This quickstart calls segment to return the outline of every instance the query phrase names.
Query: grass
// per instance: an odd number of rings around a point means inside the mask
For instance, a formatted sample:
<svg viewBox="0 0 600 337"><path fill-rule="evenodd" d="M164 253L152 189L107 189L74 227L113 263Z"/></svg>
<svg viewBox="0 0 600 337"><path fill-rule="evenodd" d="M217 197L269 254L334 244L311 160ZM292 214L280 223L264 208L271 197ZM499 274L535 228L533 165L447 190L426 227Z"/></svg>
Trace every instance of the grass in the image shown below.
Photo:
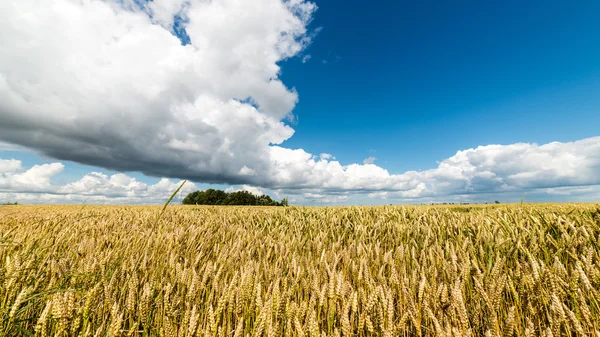
<svg viewBox="0 0 600 337"><path fill-rule="evenodd" d="M373 207L220 207L176 206L167 208L142 206L16 206L0 210L0 336L398 336L523 336L600 335L600 207L589 204L525 205Z"/></svg>

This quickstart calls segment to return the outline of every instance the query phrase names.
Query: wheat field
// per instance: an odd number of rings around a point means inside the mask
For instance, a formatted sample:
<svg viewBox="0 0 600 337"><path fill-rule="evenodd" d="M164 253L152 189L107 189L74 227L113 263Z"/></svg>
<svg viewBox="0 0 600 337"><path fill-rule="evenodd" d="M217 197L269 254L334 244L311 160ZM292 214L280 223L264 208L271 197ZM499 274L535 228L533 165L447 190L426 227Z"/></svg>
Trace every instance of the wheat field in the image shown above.
<svg viewBox="0 0 600 337"><path fill-rule="evenodd" d="M600 206L590 204L482 206L284 207L279 208L171 206L159 218L160 206L0 206L0 335L5 336L538 336L600 336Z"/></svg>

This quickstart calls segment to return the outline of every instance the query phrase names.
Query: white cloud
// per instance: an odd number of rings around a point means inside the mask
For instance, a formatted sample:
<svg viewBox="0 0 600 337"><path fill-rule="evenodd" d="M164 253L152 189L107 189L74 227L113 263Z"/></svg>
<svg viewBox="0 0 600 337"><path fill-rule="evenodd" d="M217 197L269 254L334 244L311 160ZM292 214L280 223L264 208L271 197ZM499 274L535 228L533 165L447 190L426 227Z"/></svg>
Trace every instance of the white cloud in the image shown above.
<svg viewBox="0 0 600 337"><path fill-rule="evenodd" d="M61 163L54 163L50 164L36 165L25 171L21 171L21 161L12 159L10 160L4 160L0 159L0 191L34 191L46 191L51 189L50 178L55 175L63 171L64 167Z"/></svg>
<svg viewBox="0 0 600 337"><path fill-rule="evenodd" d="M309 54L307 55L305 55L302 59L302 63L306 63L311 59L311 55Z"/></svg>
<svg viewBox="0 0 600 337"><path fill-rule="evenodd" d="M345 166L335 160L330 161L326 159L315 160L314 156L301 149L293 150L274 146L271 148L272 172L271 176L272 184L275 188L316 188L326 190L372 191L385 189L398 190L407 190L417 187L418 182L409 175L390 175L387 170L372 164L353 164Z"/></svg>
<svg viewBox="0 0 600 337"><path fill-rule="evenodd" d="M455 155L440 162L437 168L423 171L410 171L399 174L391 174L386 170L373 164L354 164L343 166L337 161L319 160L302 150L292 150L279 147L272 147L275 170L273 178L280 189L290 190L289 186L323 192L351 191L369 193L372 198L393 198L398 199L440 197L458 195L517 192L571 186L592 186L600 184L600 136L572 142L562 143L557 142L541 145L526 143L520 143L508 145L490 145L459 151Z"/></svg>
<svg viewBox="0 0 600 337"><path fill-rule="evenodd" d="M110 176L99 172L94 172L87 174L77 181L60 186L51 183L51 179L63 171L64 167L63 163L56 163L36 165L24 171L21 166L21 162L17 160L0 160L0 200L16 200L22 202L77 202L87 200L93 202L123 202L160 203L165 202L183 181L175 182L165 178L153 185L148 185L138 181L134 178L121 173L114 174ZM194 183L187 182L181 190L184 195L197 189Z"/></svg>
<svg viewBox="0 0 600 337"><path fill-rule="evenodd" d="M332 155L328 153L321 153L319 156L320 160L329 160L334 159L336 158Z"/></svg>
<svg viewBox="0 0 600 337"><path fill-rule="evenodd" d="M557 142L541 145L525 143L520 143L508 145L490 145L462 151L458 151L456 155L441 162L437 169L423 172L423 179L446 183L451 192L460 186L465 192L505 191L555 187L593 185L600 184L600 137L594 137L573 142L563 143ZM436 192L446 192L444 188L438 188Z"/></svg>
<svg viewBox="0 0 600 337"><path fill-rule="evenodd" d="M236 187L232 186L227 188L225 192L229 193L241 191L246 191L254 195L259 196L267 194L264 190L258 187L246 185L242 185L241 187Z"/></svg>
<svg viewBox="0 0 600 337"><path fill-rule="evenodd" d="M367 158L366 157L363 161L363 164L373 164L375 162L376 158L372 156L371 156Z"/></svg>
<svg viewBox="0 0 600 337"><path fill-rule="evenodd" d="M12 173L17 171L21 169L21 165L22 165L21 161L13 159L3 160L5 159L0 159L0 174L4 175L4 174L8 173Z"/></svg>
<svg viewBox="0 0 600 337"><path fill-rule="evenodd" d="M170 30L174 23L174 17L177 15L185 15L185 8L191 4L191 1L187 0L152 0L147 3L147 9L152 15L152 20L160 25L165 28Z"/></svg>
<svg viewBox="0 0 600 337"><path fill-rule="evenodd" d="M48 1L18 0L0 2L0 140L33 149L50 157L123 171L139 171L152 175L188 178L206 182L266 182L270 144L280 144L295 132L281 121L289 117L298 99L297 91L287 88L278 78L280 71L278 62L296 55L310 43L311 37L306 28L317 6L304 0L207 1L185 0L151 1L142 9L132 1L62 0ZM184 46L173 32L174 15L180 16L191 43Z"/></svg>

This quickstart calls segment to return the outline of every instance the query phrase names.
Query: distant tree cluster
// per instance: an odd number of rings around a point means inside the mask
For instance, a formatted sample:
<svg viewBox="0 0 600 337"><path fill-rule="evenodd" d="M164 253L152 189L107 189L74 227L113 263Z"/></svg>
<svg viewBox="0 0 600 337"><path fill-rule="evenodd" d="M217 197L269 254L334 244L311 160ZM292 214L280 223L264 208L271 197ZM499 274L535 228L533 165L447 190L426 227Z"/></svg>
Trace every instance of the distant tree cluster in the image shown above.
<svg viewBox="0 0 600 337"><path fill-rule="evenodd" d="M183 199L182 203L185 205L238 205L261 206L287 206L288 204L287 198L285 198L280 202L273 200L270 196L266 195L257 196L247 191L241 191L228 193L221 190L208 189L204 191L197 191L190 193Z"/></svg>
<svg viewBox="0 0 600 337"><path fill-rule="evenodd" d="M11 202L13 203L9 202L4 203L0 204L0 205L4 206L17 205L18 205L18 202Z"/></svg>

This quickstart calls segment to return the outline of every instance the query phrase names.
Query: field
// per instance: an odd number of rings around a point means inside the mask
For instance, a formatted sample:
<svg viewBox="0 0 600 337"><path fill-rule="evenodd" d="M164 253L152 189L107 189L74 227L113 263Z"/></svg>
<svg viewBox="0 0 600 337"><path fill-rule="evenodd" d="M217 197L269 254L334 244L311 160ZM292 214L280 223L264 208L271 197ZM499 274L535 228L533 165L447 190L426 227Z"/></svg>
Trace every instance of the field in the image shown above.
<svg viewBox="0 0 600 337"><path fill-rule="evenodd" d="M161 207L109 206L0 206L0 336L431 336L600 336L600 206L591 204L535 205L368 207L319 208L285 207L272 208L172 206L159 218Z"/></svg>

